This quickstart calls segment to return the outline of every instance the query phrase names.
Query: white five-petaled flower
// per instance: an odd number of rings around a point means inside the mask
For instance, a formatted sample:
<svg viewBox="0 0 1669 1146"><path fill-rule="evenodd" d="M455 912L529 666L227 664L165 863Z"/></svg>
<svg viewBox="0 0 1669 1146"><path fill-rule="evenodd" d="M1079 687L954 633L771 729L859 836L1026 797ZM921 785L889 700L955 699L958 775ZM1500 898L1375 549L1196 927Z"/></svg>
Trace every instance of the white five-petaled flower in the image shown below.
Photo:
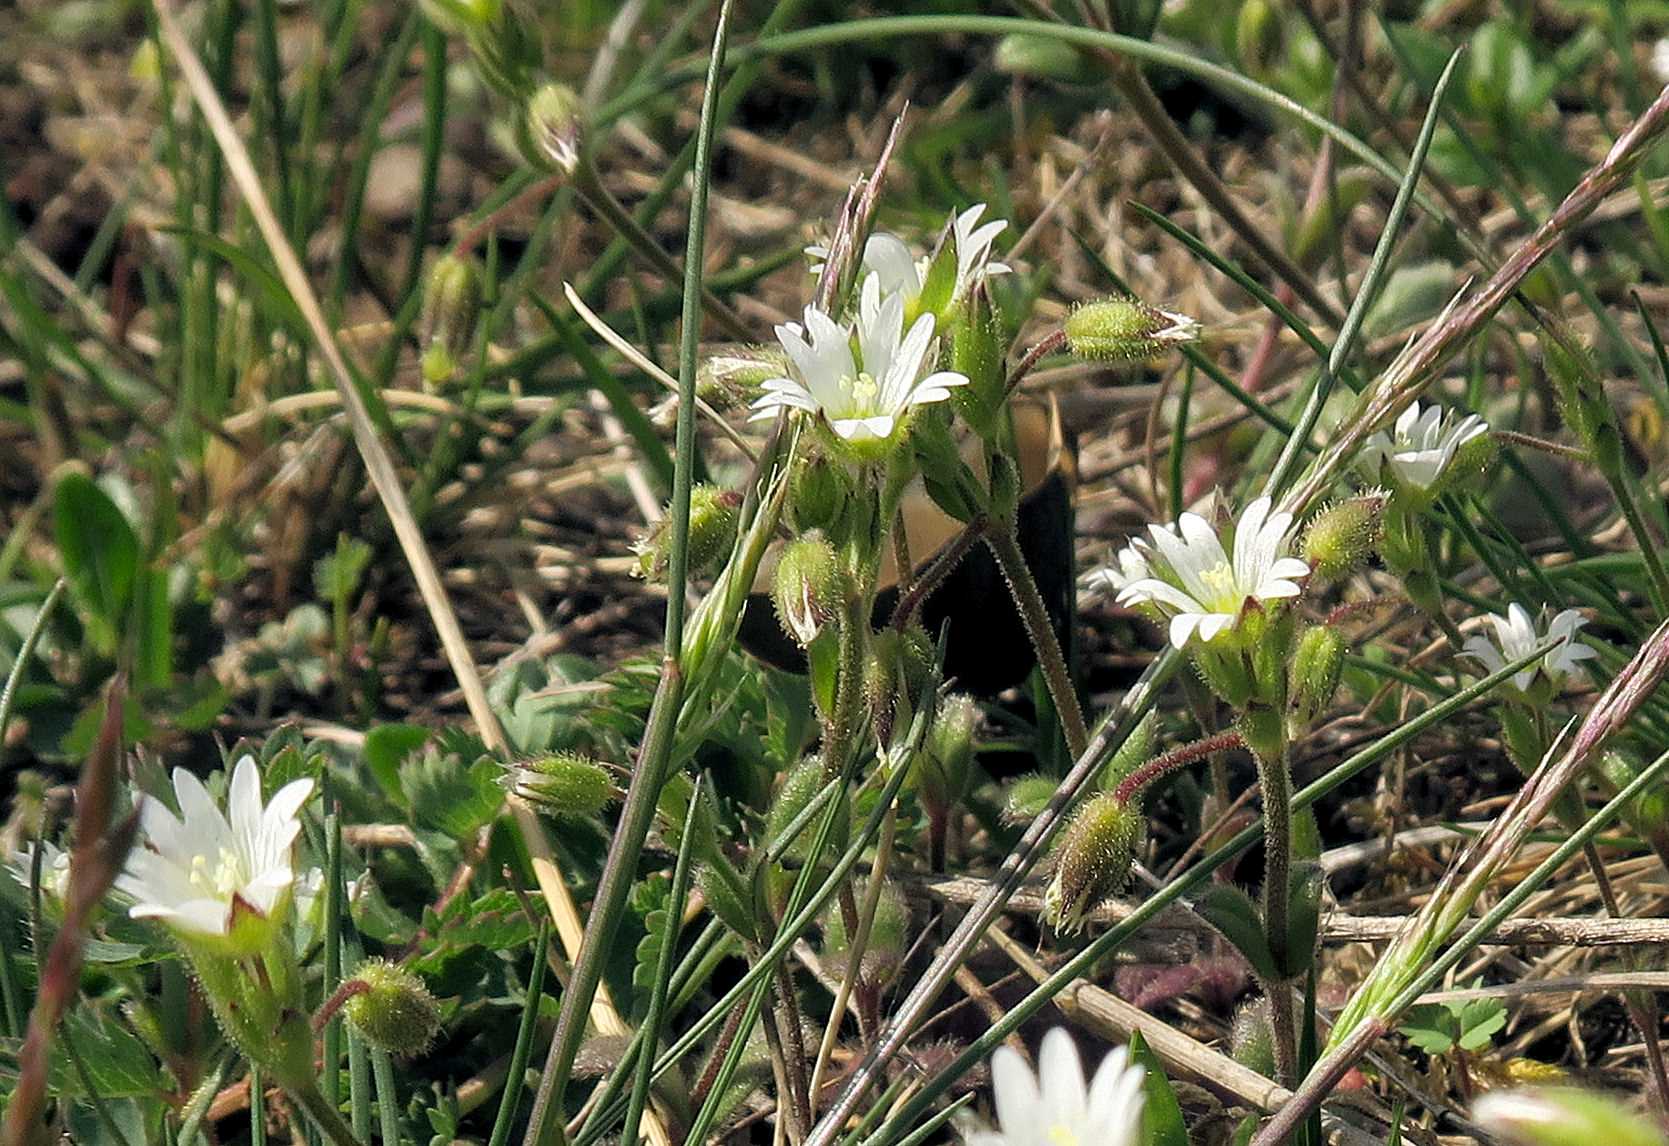
<svg viewBox="0 0 1669 1146"><path fill-rule="evenodd" d="M1359 465L1375 480L1389 477L1405 488L1428 490L1438 481L1462 447L1487 432L1488 426L1480 416L1471 413L1459 419L1435 405L1427 406L1423 412L1418 402L1413 402L1399 415L1391 432L1378 432L1368 439L1359 456Z"/></svg>
<svg viewBox="0 0 1669 1146"><path fill-rule="evenodd" d="M806 307L804 325L792 323L775 328L792 366L793 377L776 377L763 382L763 395L753 403L755 420L770 417L780 408L793 408L824 416L836 436L853 443L888 441L912 407L949 398L949 388L968 383L965 375L944 370L922 376L934 345L935 316L921 314L906 332L904 328L904 299L896 294L881 295L880 285L873 277L864 284L855 331L858 355L853 358L853 332L814 306Z"/></svg>
<svg viewBox="0 0 1669 1146"><path fill-rule="evenodd" d="M272 921L288 904L296 881L291 848L302 826L297 815L314 787L310 779L295 780L278 791L263 809L260 770L253 758L245 755L235 764L228 793L228 813L222 812L198 778L181 767L173 772L174 789L183 819L176 818L160 801L145 798L140 814L145 843L130 854L125 873L117 880L117 888L135 900L129 915L160 920L185 938L230 945L239 949L258 947L265 939L265 927L243 925L248 921Z"/></svg>
<svg viewBox="0 0 1669 1146"><path fill-rule="evenodd" d="M1248 505L1232 532L1232 555L1225 549L1215 530L1203 517L1185 512L1175 526L1150 525L1150 539L1133 542L1134 557L1119 556L1120 572L1107 574L1111 582L1139 570L1138 559L1148 566L1149 574L1126 582L1118 591L1117 602L1129 606L1150 606L1169 619L1169 637L1175 648L1184 648L1195 635L1207 643L1232 630L1248 605L1298 596L1301 590L1297 581L1310 573L1305 561L1285 555L1293 518L1288 512L1271 513L1271 499L1262 496Z"/></svg>
<svg viewBox="0 0 1669 1146"><path fill-rule="evenodd" d="M1523 658L1549 638L1559 641L1540 659L1512 676L1512 685L1522 692L1530 687L1539 670L1556 690L1565 678L1576 671L1581 661L1596 657L1594 648L1574 640L1577 633L1587 622L1575 609L1566 609L1556 614L1547 625L1545 632L1540 632L1528 612L1516 602L1509 605L1507 616L1490 615L1485 618L1494 629L1495 640L1476 634L1465 642L1462 652L1480 662L1492 674Z"/></svg>
<svg viewBox="0 0 1669 1146"><path fill-rule="evenodd" d="M993 241L1007 228L1006 220L992 220L981 226L979 222L987 206L980 202L953 216L950 239L956 262L955 278L949 301L955 304L975 282L1011 271L1008 265L990 258ZM927 257L917 258L903 241L891 233L877 232L867 240L862 264L878 280L882 294L901 294L908 302L916 299L922 291L932 260Z"/></svg>
<svg viewBox="0 0 1669 1146"><path fill-rule="evenodd" d="M1039 1052L1039 1069L1035 1077L1017 1052L1006 1046L998 1048L991 1059L993 1089L1000 1129L966 1134L967 1146L1134 1146L1141 1141L1145 1068L1131 1062L1127 1046L1108 1053L1087 1085L1077 1050L1070 1035L1060 1027L1046 1033Z"/></svg>

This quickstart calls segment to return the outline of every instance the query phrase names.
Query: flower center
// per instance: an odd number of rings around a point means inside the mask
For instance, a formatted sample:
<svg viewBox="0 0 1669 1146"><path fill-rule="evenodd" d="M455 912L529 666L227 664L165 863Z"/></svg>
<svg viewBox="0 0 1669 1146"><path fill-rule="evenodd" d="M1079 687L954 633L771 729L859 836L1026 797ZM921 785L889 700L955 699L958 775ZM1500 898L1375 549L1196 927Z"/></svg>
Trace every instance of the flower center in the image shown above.
<svg viewBox="0 0 1669 1146"><path fill-rule="evenodd" d="M879 396L880 388L875 378L867 371L861 371L852 382L849 392L846 416L864 416L873 411Z"/></svg>
<svg viewBox="0 0 1669 1146"><path fill-rule="evenodd" d="M223 847L215 860L211 862L210 857L200 854L193 857L189 878L191 884L212 899L228 899L246 882L238 855Z"/></svg>
<svg viewBox="0 0 1669 1146"><path fill-rule="evenodd" d="M1061 1123L1052 1123L1046 1134L1046 1140L1053 1146L1078 1146L1079 1139L1077 1133L1070 1127Z"/></svg>
<svg viewBox="0 0 1669 1146"><path fill-rule="evenodd" d="M1199 579L1208 593L1201 603L1207 605L1215 612L1237 613L1245 596L1238 583L1232 563L1224 562L1200 572Z"/></svg>

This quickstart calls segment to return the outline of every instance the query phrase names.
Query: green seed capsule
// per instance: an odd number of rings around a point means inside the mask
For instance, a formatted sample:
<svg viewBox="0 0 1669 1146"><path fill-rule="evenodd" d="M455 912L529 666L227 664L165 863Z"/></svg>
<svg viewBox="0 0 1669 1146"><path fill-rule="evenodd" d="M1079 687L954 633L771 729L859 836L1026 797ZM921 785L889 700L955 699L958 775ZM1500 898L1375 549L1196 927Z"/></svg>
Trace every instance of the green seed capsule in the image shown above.
<svg viewBox="0 0 1669 1146"><path fill-rule="evenodd" d="M419 976L384 959L375 958L364 961L356 970L351 980L364 984L365 989L343 1003L343 1013L353 1028L373 1046L399 1056L416 1055L429 1046L440 1026L440 1005Z"/></svg>
<svg viewBox="0 0 1669 1146"><path fill-rule="evenodd" d="M1200 324L1191 317L1158 308L1130 297L1114 297L1079 305L1067 318L1063 328L1072 353L1081 358L1112 362L1144 361L1158 356L1178 346L1199 340Z"/></svg>

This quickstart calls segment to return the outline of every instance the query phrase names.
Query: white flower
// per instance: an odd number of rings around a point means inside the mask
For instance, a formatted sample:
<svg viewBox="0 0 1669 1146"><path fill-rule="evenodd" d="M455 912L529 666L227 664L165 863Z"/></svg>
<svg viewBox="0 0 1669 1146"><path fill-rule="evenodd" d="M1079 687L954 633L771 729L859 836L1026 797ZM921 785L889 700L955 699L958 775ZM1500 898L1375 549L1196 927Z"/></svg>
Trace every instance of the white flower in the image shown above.
<svg viewBox="0 0 1669 1146"><path fill-rule="evenodd" d="M991 1060L993 1089L1000 1130L966 1134L967 1146L1137 1146L1141 1139L1145 1068L1131 1063L1128 1048L1119 1046L1105 1057L1087 1087L1079 1055L1070 1035L1060 1027L1046 1033L1039 1052L1039 1069L1035 1078L1018 1053L1006 1046L998 1047Z"/></svg>
<svg viewBox="0 0 1669 1146"><path fill-rule="evenodd" d="M1669 38L1661 38L1654 42L1651 54L1651 66L1653 74L1659 83L1669 84Z"/></svg>
<svg viewBox="0 0 1669 1146"><path fill-rule="evenodd" d="M904 300L897 293L881 297L880 284L872 276L864 285L856 328L858 358L853 358L852 332L815 307L806 307L804 325L790 323L776 328L776 333L791 362L793 377L776 377L763 382L763 395L753 403L753 421L773 416L779 408L792 408L822 415L839 438L856 443L887 441L913 406L947 399L950 387L967 384L966 376L945 370L921 376L933 348L935 320L933 314L920 315L906 333L903 328Z"/></svg>
<svg viewBox="0 0 1669 1146"><path fill-rule="evenodd" d="M994 239L1007 228L1006 220L993 220L980 227L979 222L987 207L980 202L952 217L950 238L956 261L956 274L949 300L951 304L961 300L975 283L1012 270L1006 264L990 259ZM917 258L902 240L890 233L878 232L871 235L865 246L862 265L877 279L882 295L901 293L907 302L913 302L921 293L932 262L928 257Z"/></svg>
<svg viewBox="0 0 1669 1146"><path fill-rule="evenodd" d="M228 795L229 816L220 810L198 777L179 767L173 773L174 790L184 819L177 819L160 801L144 799L140 819L146 843L132 852L117 887L136 901L129 911L134 918L157 918L184 936L200 940L259 945L265 929L239 927L246 920L274 920L288 904L296 879L290 852L301 827L298 812L314 787L310 779L295 780L278 791L263 810L259 766L247 755L234 768Z"/></svg>
<svg viewBox="0 0 1669 1146"><path fill-rule="evenodd" d="M1478 661L1492 674L1521 659L1547 640L1555 638L1559 641L1537 662L1514 674L1511 684L1520 691L1529 689L1539 669L1555 689L1561 686L1565 678L1576 671L1580 662L1598 655L1593 648L1574 640L1577 633L1587 622L1575 609L1566 609L1555 615L1541 634L1527 611L1516 602L1509 605L1507 616L1491 615L1485 617L1495 631L1495 640L1476 634L1465 642L1462 652Z"/></svg>
<svg viewBox="0 0 1669 1146"><path fill-rule="evenodd" d="M42 850L41 885L43 896L61 901L67 899L70 873L70 855L49 841L41 840L40 845ZM7 866L10 873L25 890L30 889L32 882L35 844L26 844L15 853Z"/></svg>
<svg viewBox="0 0 1669 1146"><path fill-rule="evenodd" d="M1436 405L1429 406L1422 412L1418 402L1413 402L1404 410L1389 433L1383 431L1370 436L1360 453L1360 466L1376 480L1385 476L1385 471L1402 486L1424 491L1433 487L1463 446L1487 432L1488 426L1479 416L1470 414L1457 420Z"/></svg>
<svg viewBox="0 0 1669 1146"><path fill-rule="evenodd" d="M1262 496L1249 504L1232 532L1232 559L1210 524L1197 514L1184 513L1175 527L1150 525L1150 541L1138 542L1151 574L1128 582L1117 592L1120 605L1149 605L1168 618L1172 645L1183 649L1196 634L1205 643L1232 629L1248 605L1297 596L1301 590L1296 581L1310 573L1305 561L1284 555L1292 522L1291 513L1271 513L1271 499Z"/></svg>

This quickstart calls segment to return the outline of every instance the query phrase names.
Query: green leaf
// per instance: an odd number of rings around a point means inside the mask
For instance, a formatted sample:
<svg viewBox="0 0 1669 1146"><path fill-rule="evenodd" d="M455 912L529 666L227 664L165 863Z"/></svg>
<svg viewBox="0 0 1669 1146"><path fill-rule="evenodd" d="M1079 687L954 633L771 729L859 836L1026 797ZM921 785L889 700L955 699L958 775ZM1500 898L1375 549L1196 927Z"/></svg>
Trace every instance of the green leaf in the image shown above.
<svg viewBox="0 0 1669 1146"><path fill-rule="evenodd" d="M1288 977L1300 976L1312 964L1326 879L1320 865L1313 861L1294 862L1290 873L1289 886L1289 915L1287 932L1286 965L1283 969Z"/></svg>
<svg viewBox="0 0 1669 1146"><path fill-rule="evenodd" d="M1216 885L1203 894L1195 904L1195 910L1225 937L1247 960L1260 977L1268 981L1281 978L1268 944L1258 908L1244 891L1231 885Z"/></svg>
<svg viewBox="0 0 1669 1146"><path fill-rule="evenodd" d="M1505 1027L1508 1018L1505 1003L1496 998L1470 1000L1462 1004L1457 1018L1461 1033L1458 1044L1461 1049L1468 1052L1477 1051L1490 1044L1494 1035Z"/></svg>
<svg viewBox="0 0 1669 1146"><path fill-rule="evenodd" d="M336 549L318 560L313 567L315 594L320 600L331 604L348 603L357 591L372 555L371 546L342 533L338 538Z"/></svg>
<svg viewBox="0 0 1669 1146"><path fill-rule="evenodd" d="M130 524L112 500L87 475L71 472L60 478L55 492L54 511L56 540L72 595L90 615L89 631L103 653L112 655L130 601L139 561L139 542Z"/></svg>
<svg viewBox="0 0 1669 1146"><path fill-rule="evenodd" d="M1146 1100L1143 1110L1143 1146L1190 1146L1184 1117L1174 1090L1159 1060L1138 1031L1132 1034L1128 1044L1131 1061L1145 1067L1144 1087Z"/></svg>
<svg viewBox="0 0 1669 1146"><path fill-rule="evenodd" d="M389 797L405 805L405 799L400 777L400 766L407 758L426 744L430 736L430 730L415 725L405 724L385 724L371 729L366 735L364 745L364 759L373 777Z"/></svg>
<svg viewBox="0 0 1669 1146"><path fill-rule="evenodd" d="M1423 1004L1410 1009L1403 1024L1397 1030L1418 1048L1433 1056L1447 1054L1456 1044L1458 1035L1452 1014L1447 1007L1434 1004Z"/></svg>

